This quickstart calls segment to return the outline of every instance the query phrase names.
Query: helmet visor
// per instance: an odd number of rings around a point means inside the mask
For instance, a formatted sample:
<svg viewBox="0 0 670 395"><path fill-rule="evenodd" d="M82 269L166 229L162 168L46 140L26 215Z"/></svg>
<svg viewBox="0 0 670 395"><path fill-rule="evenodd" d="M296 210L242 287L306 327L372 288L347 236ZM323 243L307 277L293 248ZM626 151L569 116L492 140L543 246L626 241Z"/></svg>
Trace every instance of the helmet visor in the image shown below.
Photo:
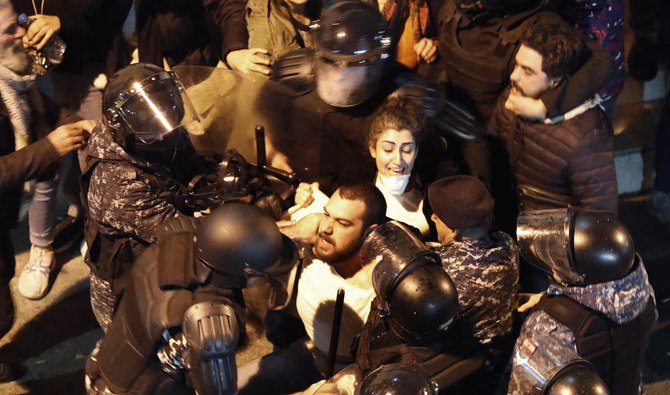
<svg viewBox="0 0 670 395"><path fill-rule="evenodd" d="M161 140L168 134L179 127L184 127L188 131L194 134L201 134L200 120L177 77L169 73L160 73L133 84L131 89L124 93L114 104L115 110L136 139L145 144L150 144Z"/></svg>
<svg viewBox="0 0 670 395"><path fill-rule="evenodd" d="M573 284L580 284L583 280L582 276L576 273L570 255L570 226L573 209L565 208L561 209L522 211L519 215L517 222L517 236L520 253L526 261L552 276L554 280L566 285Z"/></svg>
<svg viewBox="0 0 670 395"><path fill-rule="evenodd" d="M315 61L316 89L319 96L323 101L335 107L351 107L362 103L375 93L383 75L384 62L378 61L367 62L363 61L353 63L341 61L335 61L318 55Z"/></svg>

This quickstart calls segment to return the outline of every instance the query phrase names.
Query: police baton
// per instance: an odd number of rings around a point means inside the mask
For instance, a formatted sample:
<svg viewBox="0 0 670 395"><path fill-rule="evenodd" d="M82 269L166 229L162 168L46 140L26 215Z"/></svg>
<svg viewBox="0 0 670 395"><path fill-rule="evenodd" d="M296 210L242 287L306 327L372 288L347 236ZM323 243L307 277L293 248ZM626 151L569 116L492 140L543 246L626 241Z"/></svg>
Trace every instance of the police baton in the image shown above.
<svg viewBox="0 0 670 395"><path fill-rule="evenodd" d="M291 186L297 187L300 181L297 175L293 172L289 172L267 165L264 128L261 124L255 127L256 149L257 162L256 166L258 170L275 178Z"/></svg>
<svg viewBox="0 0 670 395"><path fill-rule="evenodd" d="M335 367L339 337L340 327L343 309L345 292L342 288L338 289L333 317L331 335L328 355L327 359L326 374L325 378L327 379L333 376Z"/></svg>

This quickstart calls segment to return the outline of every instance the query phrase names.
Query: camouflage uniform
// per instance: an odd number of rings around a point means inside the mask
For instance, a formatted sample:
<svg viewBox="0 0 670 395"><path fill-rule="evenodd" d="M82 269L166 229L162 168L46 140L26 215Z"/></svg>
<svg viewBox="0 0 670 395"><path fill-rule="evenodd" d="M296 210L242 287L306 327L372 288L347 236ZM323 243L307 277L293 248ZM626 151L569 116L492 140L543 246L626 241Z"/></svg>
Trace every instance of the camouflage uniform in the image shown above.
<svg viewBox="0 0 670 395"><path fill-rule="evenodd" d="M519 266L518 249L510 236L503 232L493 231L486 239L455 240L448 244L439 247L435 250L440 256L444 268L456 285L458 293L459 309L463 317L469 321L473 327L475 336L483 345L495 338L509 334L512 329L512 314L515 294L518 290Z"/></svg>
<svg viewBox="0 0 670 395"><path fill-rule="evenodd" d="M101 161L95 168L91 176L89 188L86 196L88 204L89 215L99 227L101 233L114 236L123 235L135 237L148 244L156 242L156 230L166 219L185 215L170 197L161 193L152 182L143 177L143 172L166 178L176 178L180 182L188 181L188 175L180 177L164 167L151 163L127 153L112 137L112 133L106 129L96 129L90 140L87 154L89 158L97 159ZM197 170L197 166L192 164L191 171Z"/></svg>
<svg viewBox="0 0 670 395"><path fill-rule="evenodd" d="M185 212L178 207L177 194L170 193L178 183L185 184L201 169L198 158L190 143L184 145L185 149L181 152L176 154L172 169L179 169L181 173L144 160L129 154L116 142L110 130L104 127L95 130L90 139L87 154L87 167L84 171L83 181L90 174L90 182L82 182L82 192L86 200L88 211L86 241L89 247L89 257L93 242L90 235L96 231L111 238L132 241L134 256L142 249L156 242L156 231L166 219L190 216L192 212ZM91 295L93 309L100 324L105 329L111 319L111 307L116 299L111 293L113 289L113 279L119 277L126 268L120 267L109 269L91 259L86 259L92 270ZM129 256L128 262L132 262L133 258Z"/></svg>
<svg viewBox="0 0 670 395"><path fill-rule="evenodd" d="M547 290L548 295L564 295L595 311L600 312L619 325L626 323L634 319L644 311L650 298L654 299L654 293L648 280L647 273L640 258L639 265L635 270L622 279L580 287L576 286L563 286L552 283ZM577 352L574 335L569 328L559 323L543 310L536 310L531 313L524 323L514 349L512 364L512 371L508 389L508 395L525 394L533 387L532 379L523 375L519 367L522 362L518 354L522 345L530 343L545 348L545 353L552 355L552 359L556 361L565 361ZM549 338L557 340L549 342ZM550 347L545 346L552 343Z"/></svg>

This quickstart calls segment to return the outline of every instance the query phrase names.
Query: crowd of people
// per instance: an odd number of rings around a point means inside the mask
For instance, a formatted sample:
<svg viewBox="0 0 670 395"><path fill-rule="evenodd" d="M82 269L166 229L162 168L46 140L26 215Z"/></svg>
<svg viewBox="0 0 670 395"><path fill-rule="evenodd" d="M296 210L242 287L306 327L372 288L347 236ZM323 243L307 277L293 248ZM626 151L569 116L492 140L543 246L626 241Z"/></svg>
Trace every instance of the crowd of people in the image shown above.
<svg viewBox="0 0 670 395"><path fill-rule="evenodd" d="M9 230L16 222L25 181L34 179L29 220L31 252L16 289L25 298L39 300L50 291L59 252L80 250L90 270L90 306L104 334L88 358L84 387L89 394L326 394L475 394L636 394L642 391L640 369L657 314L654 293L628 231L618 219L612 129L608 117L623 83L623 1L535 0L339 0L75 1L63 3L0 0L0 140L0 182L2 200L0 268L0 334L8 333L15 315L8 282L14 277L15 261ZM234 88L225 94L251 97L253 116L271 122L267 145L259 132L255 159L232 136L243 112L214 95L188 96L216 79L199 76L222 76L260 86L255 94ZM274 352L237 367L235 353L247 340L245 326L249 313L261 319ZM658 177L649 206L670 227L670 193L662 188L669 164L658 159ZM57 190L61 184L70 204L64 219L57 220ZM16 380L20 368L0 361L0 381ZM227 148L215 153L197 144L203 136ZM62 41L62 59L48 51Z"/></svg>

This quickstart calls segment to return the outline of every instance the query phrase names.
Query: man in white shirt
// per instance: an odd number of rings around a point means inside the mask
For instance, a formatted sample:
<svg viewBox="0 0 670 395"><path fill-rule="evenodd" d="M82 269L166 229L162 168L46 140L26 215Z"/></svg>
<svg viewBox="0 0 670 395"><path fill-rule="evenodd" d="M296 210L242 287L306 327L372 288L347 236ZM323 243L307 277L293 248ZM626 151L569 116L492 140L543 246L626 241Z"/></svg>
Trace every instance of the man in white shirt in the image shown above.
<svg viewBox="0 0 670 395"><path fill-rule="evenodd" d="M370 304L375 295L371 280L372 262L361 262L359 251L364 240L374 228L385 220L386 204L382 193L371 184L350 184L339 187L325 206L323 214L313 214L282 228L283 232L304 246L304 267L301 272L295 299L295 307L307 333L307 338L298 340L287 347L244 365L238 371L239 394L254 394L289 393L303 390L311 384L324 378L324 368L330 340L333 316L337 291L342 288L345 292L344 303L337 352L337 360L342 368L353 360L350 349L355 336L360 333L370 311Z"/></svg>

